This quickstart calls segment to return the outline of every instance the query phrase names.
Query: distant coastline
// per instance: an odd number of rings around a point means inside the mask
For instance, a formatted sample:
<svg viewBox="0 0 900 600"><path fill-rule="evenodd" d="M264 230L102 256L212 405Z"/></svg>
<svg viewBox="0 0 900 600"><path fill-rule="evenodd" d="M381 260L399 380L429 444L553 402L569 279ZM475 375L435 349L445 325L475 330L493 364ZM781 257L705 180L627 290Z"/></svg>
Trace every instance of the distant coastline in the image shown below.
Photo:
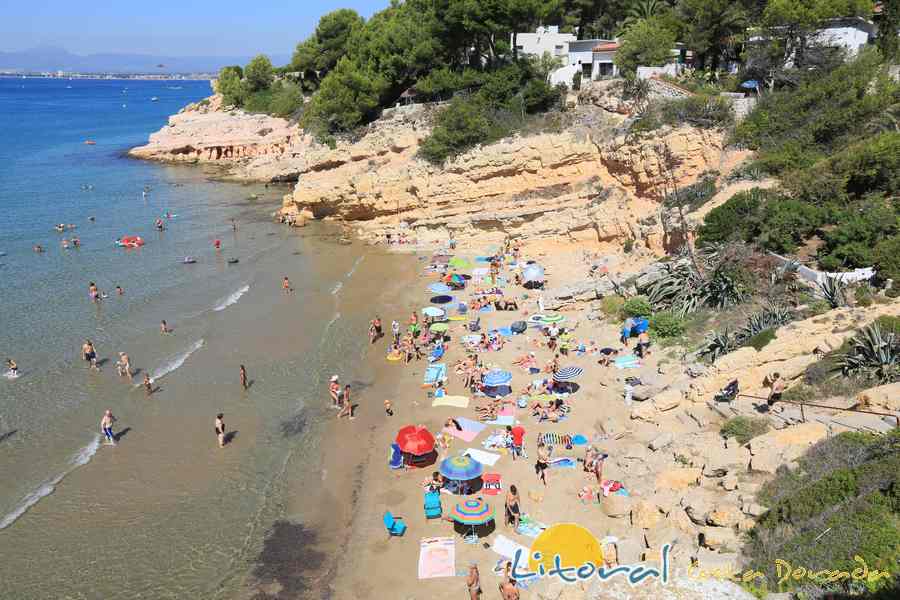
<svg viewBox="0 0 900 600"><path fill-rule="evenodd" d="M140 73L95 73L61 72L52 73L46 72L16 72L10 71L4 72L0 71L0 78L21 79L71 79L94 80L147 80L170 81L193 81L212 80L217 76L212 73L174 73L162 74Z"/></svg>

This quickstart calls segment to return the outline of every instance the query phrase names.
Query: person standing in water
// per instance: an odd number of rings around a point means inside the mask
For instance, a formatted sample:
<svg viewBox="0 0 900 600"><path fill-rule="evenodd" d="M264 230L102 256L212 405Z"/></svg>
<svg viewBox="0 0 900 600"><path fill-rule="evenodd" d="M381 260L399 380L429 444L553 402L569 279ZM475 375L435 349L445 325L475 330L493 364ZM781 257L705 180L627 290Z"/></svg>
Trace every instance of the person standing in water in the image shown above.
<svg viewBox="0 0 900 600"><path fill-rule="evenodd" d="M100 371L97 361L96 352L91 340L86 339L82 347L82 351L83 359L87 362L90 369Z"/></svg>
<svg viewBox="0 0 900 600"><path fill-rule="evenodd" d="M116 437L112 429L113 424L117 420L112 414L111 410L107 409L100 422L101 431L106 439L105 444L114 446L117 445Z"/></svg>
<svg viewBox="0 0 900 600"><path fill-rule="evenodd" d="M338 419L346 415L350 421L351 420L355 419L351 397L351 385L345 385L342 398L341 399L342 403L340 412L338 414Z"/></svg>
<svg viewBox="0 0 900 600"><path fill-rule="evenodd" d="M100 293L98 287L92 280L89 284L89 296L91 300L97 302L100 298Z"/></svg>
<svg viewBox="0 0 900 600"><path fill-rule="evenodd" d="M218 443L220 448L223 448L225 444L225 424L223 418L223 413L216 414L215 425L215 432L217 437Z"/></svg>
<svg viewBox="0 0 900 600"><path fill-rule="evenodd" d="M233 231L237 231L237 224L235 220L235 219L231 218L231 223Z"/></svg>
<svg viewBox="0 0 900 600"><path fill-rule="evenodd" d="M240 365L240 382L242 389L246 391L249 387L247 373L244 365Z"/></svg>
<svg viewBox="0 0 900 600"><path fill-rule="evenodd" d="M118 285L115 286L117 287L115 287L117 295L121 296L124 295L124 291L122 287Z"/></svg>
<svg viewBox="0 0 900 600"><path fill-rule="evenodd" d="M128 377L130 380L133 379L133 372L131 368L129 356L124 352L119 352L119 360L116 364L119 375L123 377Z"/></svg>
<svg viewBox="0 0 900 600"><path fill-rule="evenodd" d="M160 329L162 334L168 334L172 332L172 331L168 326L166 320L162 320L161 322Z"/></svg>
<svg viewBox="0 0 900 600"><path fill-rule="evenodd" d="M17 364L12 358L8 358L6 362L6 367L7 365L9 375L14 377L18 377L18 369Z"/></svg>
<svg viewBox="0 0 900 600"><path fill-rule="evenodd" d="M142 384L145 389L146 395L149 397L153 392L152 382L150 378L149 374L145 373L144 375Z"/></svg>
<svg viewBox="0 0 900 600"><path fill-rule="evenodd" d="M282 289L286 292L292 292L293 290L288 277L284 275L282 285Z"/></svg>

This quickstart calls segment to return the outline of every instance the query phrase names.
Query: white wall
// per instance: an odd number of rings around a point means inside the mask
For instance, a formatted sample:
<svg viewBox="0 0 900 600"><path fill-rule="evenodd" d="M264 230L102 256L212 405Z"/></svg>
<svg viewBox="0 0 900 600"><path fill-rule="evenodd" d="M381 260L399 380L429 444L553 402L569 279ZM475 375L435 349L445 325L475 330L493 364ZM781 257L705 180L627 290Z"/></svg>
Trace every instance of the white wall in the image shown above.
<svg viewBox="0 0 900 600"><path fill-rule="evenodd" d="M580 68L576 65L570 65L559 68L550 74L550 84L554 86L560 83L565 84L570 90L572 87L573 79L576 73L580 71Z"/></svg>
<svg viewBox="0 0 900 600"><path fill-rule="evenodd" d="M558 33L558 27L551 27L538 28L538 31L534 33L518 33L516 36L516 44L519 48L518 52L522 54L529 55L541 56L546 52L555 57L561 57L565 60L568 42L576 40L576 35L569 33ZM512 45L512 38L510 41Z"/></svg>
<svg viewBox="0 0 900 600"><path fill-rule="evenodd" d="M849 57L855 56L861 48L867 44L869 40L869 32L856 27L846 26L829 27L819 32L816 37L817 41L823 44L833 47L840 47L846 49Z"/></svg>

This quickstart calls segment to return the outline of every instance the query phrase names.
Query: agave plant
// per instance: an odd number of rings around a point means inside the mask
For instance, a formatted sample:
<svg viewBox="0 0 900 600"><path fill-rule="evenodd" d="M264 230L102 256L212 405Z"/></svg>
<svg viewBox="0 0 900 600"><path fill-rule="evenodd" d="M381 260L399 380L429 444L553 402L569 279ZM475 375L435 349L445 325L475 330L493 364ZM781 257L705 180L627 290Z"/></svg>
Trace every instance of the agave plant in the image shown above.
<svg viewBox="0 0 900 600"><path fill-rule="evenodd" d="M824 300L826 300L832 309L847 305L846 293L845 293L847 285L842 278L826 276L824 280L818 284L819 294Z"/></svg>
<svg viewBox="0 0 900 600"><path fill-rule="evenodd" d="M794 319L794 314L787 306L772 304L760 311L749 316L746 324L742 327L737 336L742 342L748 340L765 330L777 328L790 322Z"/></svg>
<svg viewBox="0 0 900 600"><path fill-rule="evenodd" d="M743 285L727 265L722 264L716 267L709 276L704 287L704 299L706 304L717 309L723 309L740 303L745 300L747 295Z"/></svg>
<svg viewBox="0 0 900 600"><path fill-rule="evenodd" d="M647 294L651 304L654 308L660 308L670 310L682 317L699 309L704 303L704 292L705 282L697 270L691 263L684 261L665 264L665 274L648 288Z"/></svg>
<svg viewBox="0 0 900 600"><path fill-rule="evenodd" d="M739 347L739 343L731 333L727 326L722 332L715 332L708 336L699 352L699 356L706 359L710 362L715 362L718 358L735 350Z"/></svg>
<svg viewBox="0 0 900 600"><path fill-rule="evenodd" d="M900 380L900 338L892 332L883 332L877 322L860 330L853 339L851 349L841 357L839 365L844 375L853 376L876 381L880 383L888 383Z"/></svg>

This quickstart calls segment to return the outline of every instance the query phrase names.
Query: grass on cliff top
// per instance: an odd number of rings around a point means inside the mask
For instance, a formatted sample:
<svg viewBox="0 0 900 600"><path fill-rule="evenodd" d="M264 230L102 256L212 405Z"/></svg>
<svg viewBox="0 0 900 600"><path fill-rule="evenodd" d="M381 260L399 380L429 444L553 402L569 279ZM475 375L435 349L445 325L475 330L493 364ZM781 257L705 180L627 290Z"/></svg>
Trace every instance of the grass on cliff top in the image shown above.
<svg viewBox="0 0 900 600"><path fill-rule="evenodd" d="M828 593L893 597L900 591L900 427L885 435L864 434L852 432L842 433L815 444L799 460L799 466L794 472L783 468L761 490L757 500L770 509L759 518L743 551L748 566L765 574L768 591L801 591L811 598L818 598ZM802 567L812 572L853 571L862 567L857 556L867 565L870 574L875 570L887 572L891 577L829 581L824 578L803 578L799 581L779 576L775 560L785 561L794 567Z"/></svg>

